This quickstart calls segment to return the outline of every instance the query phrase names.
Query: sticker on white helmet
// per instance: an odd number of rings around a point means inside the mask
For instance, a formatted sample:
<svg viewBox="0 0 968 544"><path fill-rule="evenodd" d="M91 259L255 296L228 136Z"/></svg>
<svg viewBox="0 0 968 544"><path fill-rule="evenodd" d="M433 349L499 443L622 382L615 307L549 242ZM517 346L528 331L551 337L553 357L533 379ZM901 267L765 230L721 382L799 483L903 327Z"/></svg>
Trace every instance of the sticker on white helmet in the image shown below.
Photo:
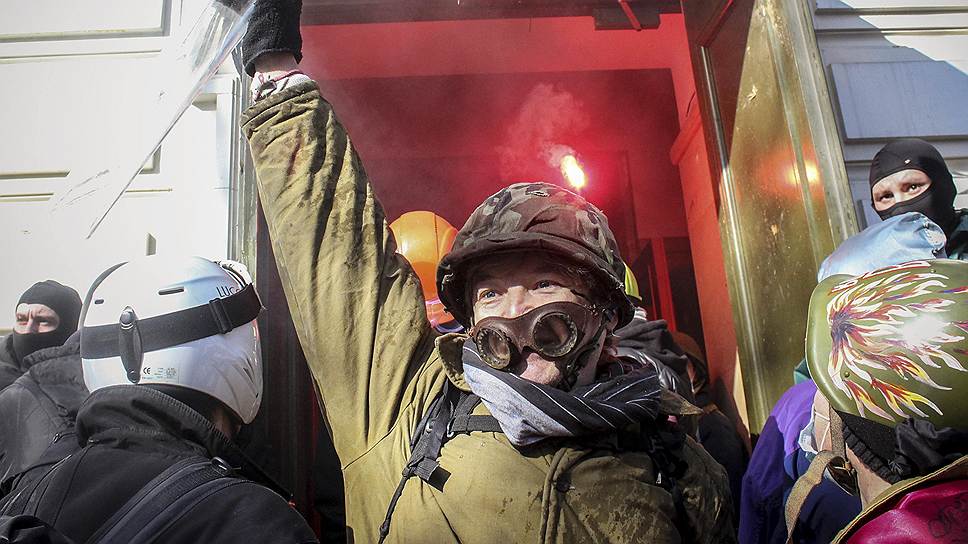
<svg viewBox="0 0 968 544"><path fill-rule="evenodd" d="M142 380L152 380L172 382L178 382L178 371L177 367L149 366L145 366L142 370Z"/></svg>
<svg viewBox="0 0 968 544"><path fill-rule="evenodd" d="M220 285L216 287L219 298L224 298L229 297L242 289L236 285Z"/></svg>

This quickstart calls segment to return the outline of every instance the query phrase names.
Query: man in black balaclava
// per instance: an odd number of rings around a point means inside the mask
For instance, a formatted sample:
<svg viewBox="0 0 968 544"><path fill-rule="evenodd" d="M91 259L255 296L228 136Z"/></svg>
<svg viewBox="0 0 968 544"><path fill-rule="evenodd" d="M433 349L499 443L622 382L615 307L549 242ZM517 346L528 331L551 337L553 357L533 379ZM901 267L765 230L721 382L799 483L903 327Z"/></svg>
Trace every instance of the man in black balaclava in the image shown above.
<svg viewBox="0 0 968 544"><path fill-rule="evenodd" d="M11 383L26 370L23 365L24 358L36 351L44 348L60 346L76 331L82 303L78 294L75 290L52 280L46 280L35 284L25 291L20 298L16 307L16 319L12 333L0 341L0 391Z"/></svg>
<svg viewBox="0 0 968 544"><path fill-rule="evenodd" d="M901 139L887 144L876 154L871 165L870 182L873 208L883 220L909 212L918 212L926 216L943 229L948 239L946 248L949 258L963 259L968 248L968 222L965 210L955 210L954 205L956 190L952 177L943 158L936 148L921 139Z"/></svg>

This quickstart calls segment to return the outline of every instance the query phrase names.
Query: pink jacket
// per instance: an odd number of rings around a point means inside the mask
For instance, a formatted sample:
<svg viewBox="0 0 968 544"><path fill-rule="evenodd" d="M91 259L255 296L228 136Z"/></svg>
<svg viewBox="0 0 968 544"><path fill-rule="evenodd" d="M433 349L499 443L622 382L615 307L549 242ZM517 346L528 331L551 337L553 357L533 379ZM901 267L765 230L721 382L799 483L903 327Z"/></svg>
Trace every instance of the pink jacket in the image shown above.
<svg viewBox="0 0 968 544"><path fill-rule="evenodd" d="M851 544L968 543L968 455L930 475L897 483L883 494L844 530L837 541Z"/></svg>

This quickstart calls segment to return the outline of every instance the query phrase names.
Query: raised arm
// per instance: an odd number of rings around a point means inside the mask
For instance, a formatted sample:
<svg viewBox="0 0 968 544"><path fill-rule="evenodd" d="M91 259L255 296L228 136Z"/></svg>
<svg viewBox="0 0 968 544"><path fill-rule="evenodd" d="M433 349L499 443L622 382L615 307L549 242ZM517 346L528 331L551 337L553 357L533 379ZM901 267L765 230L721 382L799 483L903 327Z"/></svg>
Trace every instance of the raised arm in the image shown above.
<svg viewBox="0 0 968 544"><path fill-rule="evenodd" d="M325 407L337 450L345 466L389 433L400 412L416 394L408 388L432 350L432 335L426 319L419 282L406 261L397 254L386 220L351 141L313 81L300 77L278 84L279 90L255 103L243 116L243 129L249 143L258 178L259 191L276 260L297 333ZM291 55L263 55L257 68L271 74L283 74L295 66Z"/></svg>

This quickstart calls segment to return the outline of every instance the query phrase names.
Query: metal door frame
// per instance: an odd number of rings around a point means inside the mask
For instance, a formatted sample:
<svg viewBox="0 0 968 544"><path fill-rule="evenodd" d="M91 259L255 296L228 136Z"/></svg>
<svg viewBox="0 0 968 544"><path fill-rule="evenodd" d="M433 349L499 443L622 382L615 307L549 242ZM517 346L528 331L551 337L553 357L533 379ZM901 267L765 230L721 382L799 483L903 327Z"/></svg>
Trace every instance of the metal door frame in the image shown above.
<svg viewBox="0 0 968 544"><path fill-rule="evenodd" d="M773 24L768 26L770 49L779 82L788 81L794 76L800 88L780 87L788 133L796 148L800 141L800 133L796 130L794 120L804 121L816 151L817 171L814 175L823 183L828 225L835 246L857 231L857 224L833 108L810 14L810 0L756 0L753 10L769 15ZM761 350L767 341L756 325L751 290L764 287L751 284L747 274L752 264L743 242L743 233L737 220L739 209L720 110L709 47L736 6L736 0L722 0L709 10L710 16L700 30L692 48L697 93L701 98L701 110L712 178L720 190L714 191L721 211L720 228L739 353L737 363L744 367L743 376L750 428L755 432L761 428L776 400L768 397L762 386L765 373L759 371L770 366ZM802 147L797 150L797 175L804 181L811 176L803 162ZM818 236L811 235L812 248L817 267L828 251L816 243ZM792 104L793 93L802 93L806 111L804 119ZM811 208L809 198L804 198L808 218L817 212ZM811 231L825 225L810 222ZM775 376L792 382L792 368L789 376Z"/></svg>

